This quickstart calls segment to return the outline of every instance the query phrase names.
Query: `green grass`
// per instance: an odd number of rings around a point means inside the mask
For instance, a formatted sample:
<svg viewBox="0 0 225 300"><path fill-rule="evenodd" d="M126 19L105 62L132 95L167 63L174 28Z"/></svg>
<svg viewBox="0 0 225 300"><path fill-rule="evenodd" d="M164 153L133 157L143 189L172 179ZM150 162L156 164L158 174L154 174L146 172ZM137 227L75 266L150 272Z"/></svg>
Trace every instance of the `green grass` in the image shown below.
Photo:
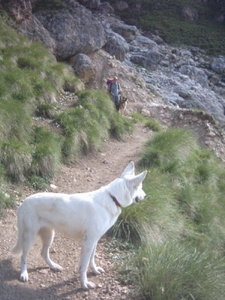
<svg viewBox="0 0 225 300"><path fill-rule="evenodd" d="M224 164L209 151L200 147L195 137L190 131L178 129L170 129L163 132L156 133L154 137L147 142L140 161L139 168L144 168L148 170L148 174L144 182L143 188L147 195L146 199L137 205L133 205L123 210L117 222L111 231L112 234L135 246L130 256L122 261L122 282L125 275L126 281L138 287L137 293L145 299L151 299L155 300L162 299L223 299L225 295L224 273L225 253L225 240L224 236L225 228L224 214L225 208L224 193L225 187Z"/></svg>
<svg viewBox="0 0 225 300"><path fill-rule="evenodd" d="M149 170L149 172L144 182L144 189L147 195L146 199L140 203L132 206L123 210L117 222L112 230L113 235L117 237L122 238L135 245L139 245L148 241L156 243L166 241L169 239L178 239L185 227L185 222L179 212L179 208L177 204L174 200L174 192L171 187L171 183L168 177L160 172L156 169Z"/></svg>
<svg viewBox="0 0 225 300"><path fill-rule="evenodd" d="M36 190L46 190L48 188L49 184L49 178L45 178L45 177L32 174L31 176L27 178L27 184L32 188Z"/></svg>
<svg viewBox="0 0 225 300"><path fill-rule="evenodd" d="M162 130L162 127L156 120L147 118L140 114L141 113L134 112L136 113L133 113L132 117L133 117L135 121L140 122L145 126L155 132L158 132Z"/></svg>
<svg viewBox="0 0 225 300"><path fill-rule="evenodd" d="M10 192L6 192L8 187L8 185L6 188L5 183L6 171L3 165L0 164L0 218L2 214L3 215L5 209L14 207L15 206L15 202L13 197L12 197Z"/></svg>
<svg viewBox="0 0 225 300"><path fill-rule="evenodd" d="M101 91L83 91L78 93L78 100L74 105L74 107L64 111L56 117L55 122L61 125L64 134L63 155L66 161L70 161L73 157L82 155L94 150L101 150L104 139L108 138L110 135L119 139L125 134L133 132L133 122L117 113L108 95Z"/></svg>
<svg viewBox="0 0 225 300"><path fill-rule="evenodd" d="M159 245L151 244L143 246L138 252L137 256L132 259L135 268L133 271L132 276L135 280L135 285L140 286L140 291L145 298L155 300L159 299L168 300L184 300L201 299L208 300L215 299L220 300L224 299L225 294L224 273L225 262L224 257L219 257L207 249L198 249L190 244L175 243L173 241Z"/></svg>
<svg viewBox="0 0 225 300"><path fill-rule="evenodd" d="M132 119L129 119L119 114L114 114L110 120L111 122L110 132L111 136L119 140L123 140L123 136L126 135L130 134L133 132L134 126L135 125Z"/></svg>
<svg viewBox="0 0 225 300"><path fill-rule="evenodd" d="M55 173L60 165L61 161L61 151L62 137L61 137L53 132L48 130L44 126L35 128L34 138L34 142L32 162L30 166L30 174L41 176L45 178L51 178Z"/></svg>
<svg viewBox="0 0 225 300"><path fill-rule="evenodd" d="M145 166L152 167L156 167L160 168L166 172L170 172L179 171L182 166L182 161L186 160L190 152L197 147L197 143L194 138L193 133L189 131L181 129L171 129L166 131L161 132L153 137L153 139L148 142L142 154L142 158L140 164Z"/></svg>
<svg viewBox="0 0 225 300"><path fill-rule="evenodd" d="M215 21L216 11L219 11L220 2L212 1L204 4L197 1L187 0L176 0L168 1L164 0L160 1L154 0L141 1L142 9L140 10L135 9L136 1L130 0L129 5L132 9L132 14L129 9L122 11L115 11L126 23L134 25L147 32L155 32L164 39L165 42L175 45L184 45L195 46L205 50L208 55L224 55L225 52L224 24ZM192 22L185 20L181 13L183 6L190 6L195 8L198 12L198 19Z"/></svg>
<svg viewBox="0 0 225 300"><path fill-rule="evenodd" d="M10 179L14 182L23 182L25 179L26 174L27 174L31 164L32 158L30 147L26 145L21 141L18 140L14 138L10 139L6 140L8 141L1 142L1 146L0 159L1 163L4 167L6 171L6 173L9 179Z"/></svg>

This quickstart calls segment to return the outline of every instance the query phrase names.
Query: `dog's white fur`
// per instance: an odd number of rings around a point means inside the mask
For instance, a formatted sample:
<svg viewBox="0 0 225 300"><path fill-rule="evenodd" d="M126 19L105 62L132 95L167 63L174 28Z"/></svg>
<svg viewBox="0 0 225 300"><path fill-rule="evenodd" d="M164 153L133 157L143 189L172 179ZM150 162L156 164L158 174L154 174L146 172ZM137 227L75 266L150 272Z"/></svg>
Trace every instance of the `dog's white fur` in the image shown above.
<svg viewBox="0 0 225 300"><path fill-rule="evenodd" d="M130 162L120 177L109 184L97 190L91 192L74 194L50 193L37 193L26 198L19 208L17 213L18 237L17 243L12 250L13 255L21 255L21 270L20 279L23 281L28 281L27 262L27 256L38 235L40 236L43 244L41 255L52 270L62 270L62 267L51 260L49 256L49 249L53 241L55 230L68 236L75 239L79 237L82 241L82 247L79 270L81 283L82 287L86 289L95 287L93 283L87 280L87 269L89 264L95 274L99 274L105 271L101 267L97 267L94 260L95 250L99 239L116 221L120 213L122 208L144 199L146 195L142 189L142 182L146 176L147 170L136 176L134 170L134 163Z"/></svg>

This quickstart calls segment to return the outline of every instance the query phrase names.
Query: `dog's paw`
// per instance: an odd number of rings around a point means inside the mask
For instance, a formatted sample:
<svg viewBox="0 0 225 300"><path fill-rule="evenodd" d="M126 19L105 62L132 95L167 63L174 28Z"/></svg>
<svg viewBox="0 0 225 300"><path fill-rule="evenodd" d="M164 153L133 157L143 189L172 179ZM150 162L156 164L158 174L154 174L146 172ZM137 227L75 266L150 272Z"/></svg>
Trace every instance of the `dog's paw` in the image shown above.
<svg viewBox="0 0 225 300"><path fill-rule="evenodd" d="M27 282L29 278L28 273L29 272L25 271L24 272L20 274L20 280L24 282Z"/></svg>
<svg viewBox="0 0 225 300"><path fill-rule="evenodd" d="M95 288L95 284L92 282L89 281L82 283L82 288L85 289L91 289Z"/></svg>
<svg viewBox="0 0 225 300"><path fill-rule="evenodd" d="M50 268L55 271L61 271L64 269L59 265L57 264L52 262Z"/></svg>
<svg viewBox="0 0 225 300"><path fill-rule="evenodd" d="M95 267L97 268L93 269L93 272L97 275L98 275L105 272L103 268L99 267Z"/></svg>

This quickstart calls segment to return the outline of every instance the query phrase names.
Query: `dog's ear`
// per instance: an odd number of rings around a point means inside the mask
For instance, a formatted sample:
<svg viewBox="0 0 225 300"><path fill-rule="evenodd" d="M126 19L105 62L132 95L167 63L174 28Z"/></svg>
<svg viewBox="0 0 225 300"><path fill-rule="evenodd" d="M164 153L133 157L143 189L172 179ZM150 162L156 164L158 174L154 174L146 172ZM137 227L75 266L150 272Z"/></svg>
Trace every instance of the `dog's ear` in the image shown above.
<svg viewBox="0 0 225 300"><path fill-rule="evenodd" d="M147 174L147 171L146 170L144 171L138 175L134 177L135 178L129 180L129 184L133 186L134 187L138 187L142 182L145 178Z"/></svg>
<svg viewBox="0 0 225 300"><path fill-rule="evenodd" d="M135 166L133 161L131 161L127 166L121 175L121 177L124 177L126 175L135 175Z"/></svg>

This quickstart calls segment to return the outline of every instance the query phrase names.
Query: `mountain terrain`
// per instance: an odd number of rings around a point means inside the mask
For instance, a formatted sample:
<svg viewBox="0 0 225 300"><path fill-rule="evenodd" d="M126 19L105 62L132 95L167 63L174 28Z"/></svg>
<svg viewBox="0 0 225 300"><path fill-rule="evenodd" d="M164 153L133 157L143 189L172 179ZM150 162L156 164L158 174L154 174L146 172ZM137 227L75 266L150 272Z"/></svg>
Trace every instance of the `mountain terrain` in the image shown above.
<svg viewBox="0 0 225 300"><path fill-rule="evenodd" d="M136 110L147 117L157 120L164 128L175 127L187 128L194 131L201 146L211 149L223 162L225 158L224 146L225 106L224 96L225 92L225 56L210 57L199 47L187 46L177 47L171 46L155 33L146 36L135 26L125 24L114 12L113 8L108 2L92 1L53 1L54 9L50 6L46 8L41 1L1 1L1 5L12 17L11 24L31 40L43 43L57 60L67 62L69 67L83 82L86 89L106 89L106 78L117 75L122 88L122 93L130 100L125 114L129 118ZM77 269L80 249L79 244L75 244L61 236L56 236L51 255L64 267L63 273L54 273L45 266L40 258L39 252L40 243L36 244L29 257L30 281L25 284L18 281L19 260L11 256L10 250L16 239L16 211L9 209L0 221L1 258L0 275L1 282L0 287L2 300L29 299L138 299L132 286L122 283L116 270L117 262L119 265L127 250L117 242L105 237L100 241L97 251L97 260L106 272L98 277L90 275L97 286L97 290L81 291ZM153 135L152 131L139 124L132 135L127 134L122 142L107 138L101 151L95 151L83 159L78 159L69 166L63 165L58 173L52 179L48 191L73 193L96 189L119 176L126 164L131 160L138 161L145 142ZM23 192L13 191L17 199L17 206L27 196L35 191L25 185ZM70 94L63 93L56 99L64 108L68 106Z"/></svg>

